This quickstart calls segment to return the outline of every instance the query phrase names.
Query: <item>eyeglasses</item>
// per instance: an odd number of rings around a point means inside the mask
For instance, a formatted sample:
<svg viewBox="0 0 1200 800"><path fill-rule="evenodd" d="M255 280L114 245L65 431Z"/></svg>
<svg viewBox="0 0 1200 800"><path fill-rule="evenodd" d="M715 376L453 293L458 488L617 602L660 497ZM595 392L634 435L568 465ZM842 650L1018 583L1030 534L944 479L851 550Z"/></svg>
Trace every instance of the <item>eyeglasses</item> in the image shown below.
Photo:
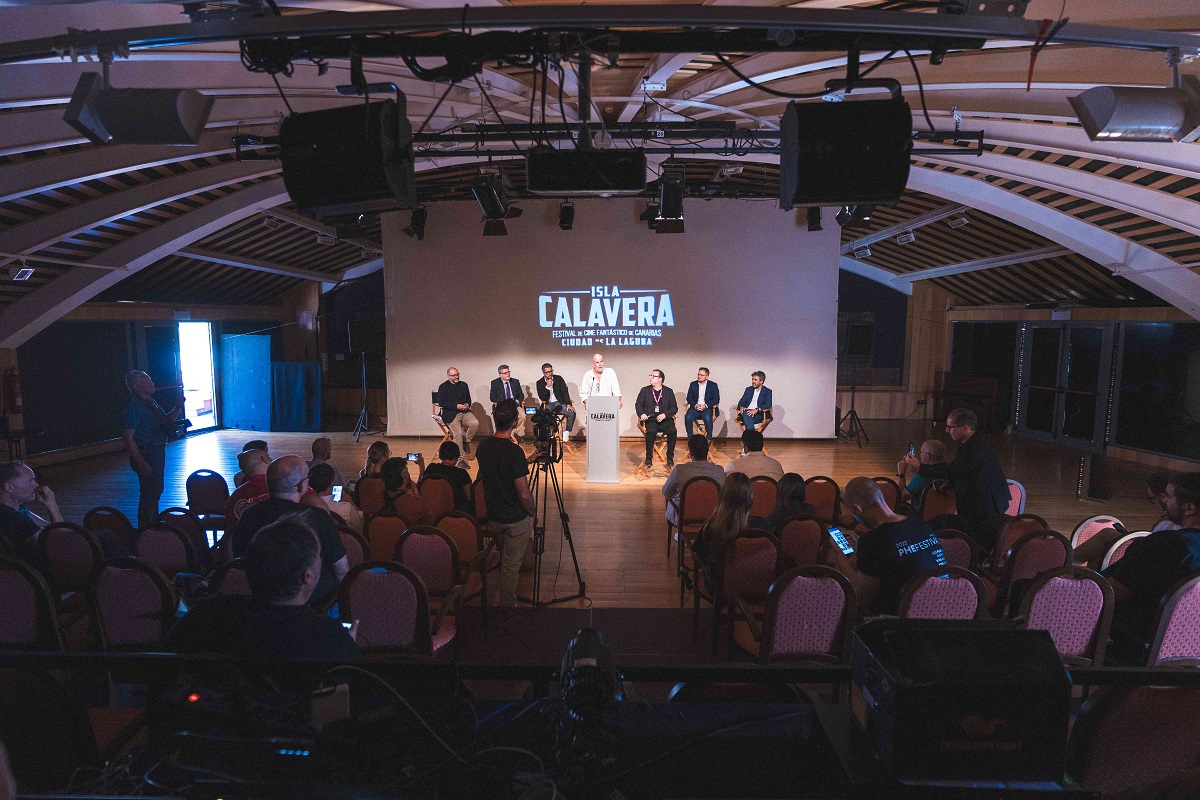
<svg viewBox="0 0 1200 800"><path fill-rule="evenodd" d="M949 424L945 426L945 430L949 431L955 429L962 427L966 427L961 424Z"/></svg>

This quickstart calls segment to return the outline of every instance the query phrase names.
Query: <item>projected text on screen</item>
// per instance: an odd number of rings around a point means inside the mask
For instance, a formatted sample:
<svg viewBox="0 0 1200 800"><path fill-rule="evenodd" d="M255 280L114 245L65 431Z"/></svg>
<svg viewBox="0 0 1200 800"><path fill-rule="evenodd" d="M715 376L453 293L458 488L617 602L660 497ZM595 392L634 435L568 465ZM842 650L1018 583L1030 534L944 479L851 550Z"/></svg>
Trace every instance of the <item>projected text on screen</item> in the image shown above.
<svg viewBox="0 0 1200 800"><path fill-rule="evenodd" d="M553 291L538 295L537 302L540 327L550 329L552 339L558 340L562 346L648 347L663 337L665 329L674 327L674 310L669 292L661 289L632 289L606 284L579 290Z"/></svg>

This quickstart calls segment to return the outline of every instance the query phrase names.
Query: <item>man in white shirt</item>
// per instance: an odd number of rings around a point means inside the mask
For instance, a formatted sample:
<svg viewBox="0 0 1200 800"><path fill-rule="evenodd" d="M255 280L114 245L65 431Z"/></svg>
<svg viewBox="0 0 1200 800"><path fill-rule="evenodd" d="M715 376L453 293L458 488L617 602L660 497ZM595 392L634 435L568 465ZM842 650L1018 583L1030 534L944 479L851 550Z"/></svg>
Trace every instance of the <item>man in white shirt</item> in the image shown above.
<svg viewBox="0 0 1200 800"><path fill-rule="evenodd" d="M746 388L736 408L735 413L740 419L745 430L762 430L771 418L773 401L771 389L765 386L765 373L761 371L755 371L751 376L751 385Z"/></svg>
<svg viewBox="0 0 1200 800"><path fill-rule="evenodd" d="M623 408L622 394L615 371L604 367L604 357L598 353L592 358L593 368L585 373L580 383L580 396L586 409L588 399L592 396L617 396L619 404L619 408Z"/></svg>
<svg viewBox="0 0 1200 800"><path fill-rule="evenodd" d="M743 447L741 455L730 462L725 469L726 474L740 472L752 478L763 476L772 478L778 482L783 476L784 472L781 463L762 452L764 444L763 436L760 432L748 429L741 435Z"/></svg>

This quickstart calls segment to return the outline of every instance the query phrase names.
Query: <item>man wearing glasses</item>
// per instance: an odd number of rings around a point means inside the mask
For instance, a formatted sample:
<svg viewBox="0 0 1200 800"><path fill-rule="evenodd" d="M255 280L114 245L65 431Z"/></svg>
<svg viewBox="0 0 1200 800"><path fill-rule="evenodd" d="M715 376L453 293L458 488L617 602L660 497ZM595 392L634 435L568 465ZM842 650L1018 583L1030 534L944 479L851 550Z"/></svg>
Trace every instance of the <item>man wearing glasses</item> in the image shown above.
<svg viewBox="0 0 1200 800"><path fill-rule="evenodd" d="M655 369L649 374L650 384L641 389L635 404L636 413L645 426L645 436L646 450L645 467L650 468L652 464L654 442L659 433L665 434L667 441L667 468L674 467L674 454L677 437L675 418L678 412L678 406L673 391L663 384L665 376L661 370Z"/></svg>
<svg viewBox="0 0 1200 800"><path fill-rule="evenodd" d="M466 382L460 380L459 370L451 366L447 371L447 380L440 385L437 391L433 413L441 418L450 431L463 454L470 455L470 442L479 427L479 421L470 410L472 402L469 388Z"/></svg>
<svg viewBox="0 0 1200 800"><path fill-rule="evenodd" d="M507 400L513 400L519 409L522 407L524 397L520 381L512 377L509 365L501 364L498 368L498 377L491 381L489 396L493 411L498 404ZM517 441L521 441L520 431L525 427L523 418L518 420L515 437Z"/></svg>
<svg viewBox="0 0 1200 800"><path fill-rule="evenodd" d="M955 491L958 514L972 527L971 534L987 553L995 546L998 529L994 518L1006 512L1010 498L1007 481L994 450L982 437L977 435L978 419L974 412L963 407L949 412L945 429L958 448L954 460L943 464L922 464L914 455L905 455L905 462L927 480L948 479Z"/></svg>
<svg viewBox="0 0 1200 800"><path fill-rule="evenodd" d="M546 409L554 413L565 416L566 423L562 438L564 442L568 441L576 419L576 413L573 407L568 388L563 378L555 374L552 364L544 363L541 368L544 379L536 384L537 392Z"/></svg>

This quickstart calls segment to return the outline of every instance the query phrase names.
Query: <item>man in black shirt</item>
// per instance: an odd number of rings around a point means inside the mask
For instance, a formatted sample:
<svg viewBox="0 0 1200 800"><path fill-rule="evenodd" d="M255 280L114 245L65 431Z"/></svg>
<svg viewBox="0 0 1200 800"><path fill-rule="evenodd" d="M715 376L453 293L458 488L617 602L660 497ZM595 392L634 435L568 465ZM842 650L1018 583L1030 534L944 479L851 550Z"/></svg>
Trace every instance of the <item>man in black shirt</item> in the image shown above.
<svg viewBox="0 0 1200 800"><path fill-rule="evenodd" d="M308 466L301 457L289 455L274 460L267 469L267 480L270 497L247 508L231 534L234 557L244 556L255 534L265 527L287 516L297 515L315 532L321 548L320 580L312 597L314 602L320 601L331 593L348 570L346 553L334 523L328 513L312 506L302 504L298 501L308 491Z"/></svg>
<svg viewBox="0 0 1200 800"><path fill-rule="evenodd" d="M674 455L677 437L675 418L678 412L677 402L672 389L664 386L665 375L661 370L652 369L650 375L651 384L640 389L635 405L636 413L645 426L645 444L646 448L645 467L652 467L653 447L656 437L660 433L665 434L667 441L667 468L674 467Z"/></svg>
<svg viewBox="0 0 1200 800"><path fill-rule="evenodd" d="M865 615L897 614L900 590L915 573L928 568L947 564L936 534L930 526L919 518L908 518L893 512L884 499L878 484L870 477L856 477L848 483L842 495L842 501L869 530L857 542L857 565L845 574L855 582L860 607ZM843 556L842 560L847 567L849 561Z"/></svg>
<svg viewBox="0 0 1200 800"><path fill-rule="evenodd" d="M508 438L518 419L519 411L515 401L506 400L497 405L493 415L497 431L479 446L477 453L480 477L484 490L488 521L487 531L496 537L501 554L500 606L514 606L516 602L516 590L520 569L533 527L534 504L528 481L528 463L534 456L527 458L523 449Z"/></svg>
<svg viewBox="0 0 1200 800"><path fill-rule="evenodd" d="M21 461L0 462L0 535L8 539L18 555L27 560L33 555L33 547L42 528L49 524L64 521L53 492L48 486L39 485L33 471ZM50 516L48 521L26 508L25 504L35 500L42 502Z"/></svg>
<svg viewBox="0 0 1200 800"><path fill-rule="evenodd" d="M470 410L472 402L468 384L460 379L459 369L452 367L447 370L447 380L440 385L437 391L433 413L441 418L452 433L463 454L470 454L470 442L479 427L479 421Z"/></svg>
<svg viewBox="0 0 1200 800"><path fill-rule="evenodd" d="M460 461L459 446L452 441L445 441L439 447L438 460L424 469L424 476L446 479L453 488L455 509L470 514L474 514L474 504L469 492L471 479L465 468L465 461Z"/></svg>
<svg viewBox="0 0 1200 800"><path fill-rule="evenodd" d="M218 653L279 660L328 658L349 661L359 660L359 653L353 639L355 627L348 632L336 621L315 611L307 605L319 585L322 573L321 548L314 531L294 515L264 527L253 536L245 552L245 571L253 596L218 595L198 603L172 629L165 643L172 651L184 653Z"/></svg>

